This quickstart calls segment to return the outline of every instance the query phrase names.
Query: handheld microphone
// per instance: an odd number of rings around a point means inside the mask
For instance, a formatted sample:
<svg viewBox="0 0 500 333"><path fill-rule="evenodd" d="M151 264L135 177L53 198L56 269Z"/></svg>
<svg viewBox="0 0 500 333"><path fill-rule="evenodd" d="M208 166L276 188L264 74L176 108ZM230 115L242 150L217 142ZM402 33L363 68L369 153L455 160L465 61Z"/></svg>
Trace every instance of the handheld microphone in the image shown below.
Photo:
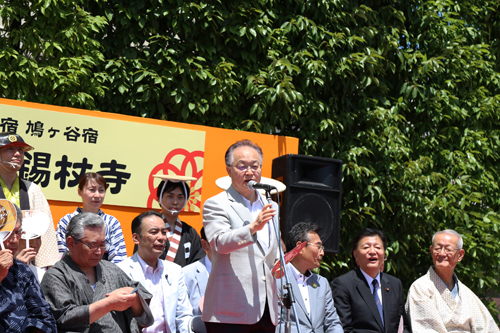
<svg viewBox="0 0 500 333"><path fill-rule="evenodd" d="M250 180L247 185L247 186L250 190L263 189L267 191L269 191L276 188L275 186L261 183L257 183L256 181L252 180Z"/></svg>

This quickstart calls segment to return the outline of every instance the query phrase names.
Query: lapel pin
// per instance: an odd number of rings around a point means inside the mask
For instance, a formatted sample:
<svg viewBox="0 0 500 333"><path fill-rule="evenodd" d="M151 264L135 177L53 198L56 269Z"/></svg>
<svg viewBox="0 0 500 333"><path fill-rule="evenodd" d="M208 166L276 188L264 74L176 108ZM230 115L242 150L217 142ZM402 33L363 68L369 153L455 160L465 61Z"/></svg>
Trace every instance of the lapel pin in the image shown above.
<svg viewBox="0 0 500 333"><path fill-rule="evenodd" d="M313 282L312 281L311 285L314 289L315 288L318 286Z"/></svg>
<svg viewBox="0 0 500 333"><path fill-rule="evenodd" d="M386 288L386 292L389 292L389 288Z"/></svg>

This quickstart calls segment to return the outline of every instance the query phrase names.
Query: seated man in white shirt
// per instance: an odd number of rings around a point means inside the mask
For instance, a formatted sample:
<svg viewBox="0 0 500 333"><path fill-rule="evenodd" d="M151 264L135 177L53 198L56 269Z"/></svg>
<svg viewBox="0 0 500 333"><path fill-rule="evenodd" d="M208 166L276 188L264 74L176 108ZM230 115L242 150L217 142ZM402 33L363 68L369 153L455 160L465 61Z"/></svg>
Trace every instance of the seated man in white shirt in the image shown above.
<svg viewBox="0 0 500 333"><path fill-rule="evenodd" d="M338 316L334 303L330 286L327 279L311 272L312 269L320 267L321 260L324 255L324 249L319 234L322 230L316 224L309 222L302 222L295 225L290 231L286 239L286 248L291 250L304 242L308 243L287 266L288 275L296 301L296 307L298 322L301 332L313 332L342 333L343 329ZM276 328L276 332L285 332L286 309L281 306L279 314L279 323ZM295 316L291 308L291 332L298 332L295 320ZM285 279L284 277L277 282L280 295L281 293L281 284L285 284Z"/></svg>
<svg viewBox="0 0 500 333"><path fill-rule="evenodd" d="M212 250L207 240L204 228L202 228L200 232L201 236L201 240L202 248L206 251L206 256L195 262L183 267L189 299L193 309L193 315L202 315L202 308L200 308L200 303L202 303L208 279L211 269Z"/></svg>
<svg viewBox="0 0 500 333"><path fill-rule="evenodd" d="M142 333L163 332L174 332L187 333L190 319L192 318L192 308L190 304L185 284L184 275L180 266L174 263L159 259L165 249L167 229L161 215L155 211L150 211L139 214L132 222L132 239L139 249L135 254L117 265L135 281L140 281L153 296L149 305L155 320L154 324L144 329Z"/></svg>

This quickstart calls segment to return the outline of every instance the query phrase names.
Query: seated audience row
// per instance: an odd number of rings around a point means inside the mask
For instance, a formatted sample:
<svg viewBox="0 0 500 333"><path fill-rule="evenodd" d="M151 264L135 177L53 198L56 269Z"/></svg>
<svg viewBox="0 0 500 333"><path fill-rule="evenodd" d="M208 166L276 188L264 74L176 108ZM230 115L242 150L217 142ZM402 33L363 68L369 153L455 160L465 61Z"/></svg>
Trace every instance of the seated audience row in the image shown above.
<svg viewBox="0 0 500 333"><path fill-rule="evenodd" d="M468 288L460 282L454 272L457 263L461 261L465 254L461 235L452 230L439 231L434 234L430 248L433 264L425 275L414 282L410 288L405 306L402 284L400 280L383 272L387 239L383 231L367 228L362 230L353 238L352 253L357 268L335 279L332 283L332 290L324 288L324 279L313 274L310 270L319 266L322 258L322 243L317 235L320 231L314 224L300 223L293 227L288 236L287 248L292 249L305 241L309 242L288 265L292 287L297 301L297 317L302 332L426 332L500 332L493 318L479 298ZM284 309L280 311L280 323L275 332L283 332ZM291 317L292 332L297 332L295 324L295 316L292 312ZM317 290L323 290L319 295Z"/></svg>
<svg viewBox="0 0 500 333"><path fill-rule="evenodd" d="M167 235L166 227L161 214L154 211L145 212L136 217L132 224L133 239L139 250L135 254L118 265L101 260L105 252L105 223L97 214L84 212L73 217L67 227L66 240L69 250L60 261L45 273L41 285L42 293L34 275L26 266L14 259L21 233L22 213L16 206L18 219L12 234L4 242L6 249L0 252L0 292L3 300L8 300L0 308L3 320L0 325L6 331L18 328L22 331L47 332L92 331L97 328L102 332L154 332L163 331L190 332L189 325L193 315L201 313L202 300L210 267L211 249L202 231L202 243L208 257L184 268L186 279L180 266L159 258L164 251ZM287 266L292 289L295 293L297 317L302 332L476 332L499 332L494 320L480 300L454 275L454 269L464 256L462 236L452 230L439 231L433 237L430 249L434 265L430 267L428 273L413 283L408 294L405 312L404 297L400 280L382 272L387 240L383 231L365 228L354 237L352 248L356 269L333 280L331 290L326 279L311 271L319 267L324 254L320 237L321 229L313 223L300 223L294 226L285 239L288 249L307 243ZM285 311L282 307L276 332L284 332ZM291 331L296 332L295 315L291 312ZM283 284L283 279L277 279L279 287ZM19 316L24 316L26 320L19 321Z"/></svg>
<svg viewBox="0 0 500 333"><path fill-rule="evenodd" d="M162 179L157 189L157 197L163 213L148 211L137 216L132 223L132 237L135 244L134 255L127 259L125 244L119 220L100 211L107 186L105 178L96 173L87 173L79 180L78 193L82 198L83 206L62 218L57 227L57 239L62 258L58 261L54 253L55 233L52 227L40 238L19 241L22 230L22 209L43 211L51 218L49 206L38 186L16 176L24 161L24 153L32 148L18 134L0 132L0 198L10 199L16 206L17 218L14 230L4 242L5 250L0 251L0 330L7 332L190 332L191 319L202 314L204 304L209 307L207 328L212 331L237 327L251 333L262 326L266 332L275 326L272 311L276 306L269 296L264 297L264 313L247 312L244 326L241 321L221 324L215 316L213 300L221 291L210 290L210 300L204 303L204 296L211 273L213 252L216 260L227 251L213 234L220 217L218 205L226 205L226 193L222 193L204 207L204 223L213 239L208 240L202 227L202 240L193 228L178 219L179 213L184 209L190 194L186 181L190 177L156 176ZM452 229L435 232L430 249L433 263L426 274L413 283L407 295L406 306L401 280L383 272L387 239L383 231L366 228L355 235L352 244L352 256L357 268L332 281L331 288L326 279L311 271L319 267L325 252L320 236L321 229L313 223L303 222L295 225L286 237L286 246L290 249L303 245L286 268L296 300L296 312L290 314L291 333L299 331L295 321L303 332L500 332L488 310L474 293L460 282L453 271L465 254L462 237ZM262 159L262 151L247 139L233 145L226 154L226 167L233 184L228 193L255 198L255 191L247 189L246 182L251 179L259 181ZM246 234L239 238L237 250L259 243L266 253L272 238L268 221L276 214L269 203L256 210L240 199L238 203L248 209L260 229L253 230L255 237ZM233 275L227 281L236 282L252 273L252 264L244 269L238 261L223 267ZM230 293L224 293L225 308L241 303L243 313L252 300L241 299ZM271 254L264 257L263 273L255 276L260 284L267 285ZM277 332L285 332L286 312L282 306L278 312ZM240 282L232 291L238 293L245 288ZM235 158L238 163L251 161L252 166L233 164ZM266 318L253 325L251 317ZM275 278L279 287L284 285L284 278ZM254 298L261 294L266 291L253 291ZM278 296L283 296L283 288L279 288ZM210 245L219 246L214 251ZM223 264L214 262L217 267Z"/></svg>

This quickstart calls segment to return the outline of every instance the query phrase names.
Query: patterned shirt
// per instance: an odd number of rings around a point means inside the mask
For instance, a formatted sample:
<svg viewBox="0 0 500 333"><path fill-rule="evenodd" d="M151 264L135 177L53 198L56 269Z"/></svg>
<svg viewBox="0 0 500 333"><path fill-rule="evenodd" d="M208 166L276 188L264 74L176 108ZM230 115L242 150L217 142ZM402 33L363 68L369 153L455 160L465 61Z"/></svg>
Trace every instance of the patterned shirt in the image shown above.
<svg viewBox="0 0 500 333"><path fill-rule="evenodd" d="M39 285L30 269L20 261L14 260L14 264L9 270L7 276L0 282L0 332L27 332L29 327L36 327L47 333L57 332L56 322L48 304L44 297Z"/></svg>
<svg viewBox="0 0 500 333"><path fill-rule="evenodd" d="M105 236L107 243L106 247L107 259L116 264L127 258L126 246L120 223L116 218L110 215L106 214L99 210L98 215L105 221ZM75 212L66 215L59 221L56 232L57 234L57 242L60 254L68 251L66 243L66 228L72 217L83 212L83 211L79 206Z"/></svg>

